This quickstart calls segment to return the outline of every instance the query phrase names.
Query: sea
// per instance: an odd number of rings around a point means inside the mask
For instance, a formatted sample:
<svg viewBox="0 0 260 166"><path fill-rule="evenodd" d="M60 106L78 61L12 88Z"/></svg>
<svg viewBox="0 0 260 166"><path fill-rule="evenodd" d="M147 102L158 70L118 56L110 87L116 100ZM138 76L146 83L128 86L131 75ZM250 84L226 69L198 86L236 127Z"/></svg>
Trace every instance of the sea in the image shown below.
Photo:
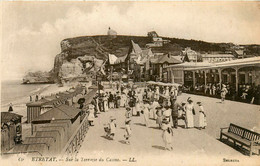
<svg viewBox="0 0 260 166"><path fill-rule="evenodd" d="M48 84L22 84L22 81L20 80L9 80L11 81L3 80L5 81L1 81L1 111L2 113L4 110L5 112L11 102L14 107L18 107L22 105L24 106L26 103L30 102L30 96L32 96L32 97L37 94L44 90L44 89L48 87Z"/></svg>

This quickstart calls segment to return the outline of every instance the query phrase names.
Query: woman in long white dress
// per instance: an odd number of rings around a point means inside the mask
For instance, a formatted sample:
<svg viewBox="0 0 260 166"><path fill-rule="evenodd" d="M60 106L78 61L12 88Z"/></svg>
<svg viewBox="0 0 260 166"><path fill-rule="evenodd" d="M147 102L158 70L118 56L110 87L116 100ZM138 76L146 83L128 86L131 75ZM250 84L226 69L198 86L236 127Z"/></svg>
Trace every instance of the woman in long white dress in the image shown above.
<svg viewBox="0 0 260 166"><path fill-rule="evenodd" d="M205 129L207 125L206 120L206 114L201 102L197 102L198 105L200 109L199 114L199 129Z"/></svg>
<svg viewBox="0 0 260 166"><path fill-rule="evenodd" d="M151 105L150 115L151 114L153 114L149 117L156 120L157 118L156 112L156 110L157 112L156 107L159 107L160 106L158 102L155 100L154 99Z"/></svg>
<svg viewBox="0 0 260 166"><path fill-rule="evenodd" d="M108 110L108 98L107 93L104 97L104 111L107 112Z"/></svg>
<svg viewBox="0 0 260 166"><path fill-rule="evenodd" d="M147 101L144 101L143 109L141 110L143 110L144 122L147 128L148 126L149 128L149 108L150 106Z"/></svg>
<svg viewBox="0 0 260 166"><path fill-rule="evenodd" d="M193 128L194 126L193 109L194 111L193 101L190 99L188 99L188 103L185 105L186 119L186 128Z"/></svg>

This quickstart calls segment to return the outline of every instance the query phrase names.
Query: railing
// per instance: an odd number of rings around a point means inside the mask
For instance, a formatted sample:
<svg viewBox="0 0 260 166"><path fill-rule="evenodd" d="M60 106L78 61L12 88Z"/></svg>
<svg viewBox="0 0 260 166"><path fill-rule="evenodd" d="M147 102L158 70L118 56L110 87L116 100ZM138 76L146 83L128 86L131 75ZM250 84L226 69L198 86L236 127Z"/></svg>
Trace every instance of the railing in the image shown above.
<svg viewBox="0 0 260 166"><path fill-rule="evenodd" d="M61 152L61 156L75 156L78 152L81 146L81 144L84 140L86 134L88 130L89 124L88 119L87 121L88 115L88 113L84 118L79 126L73 134L65 146L62 150Z"/></svg>

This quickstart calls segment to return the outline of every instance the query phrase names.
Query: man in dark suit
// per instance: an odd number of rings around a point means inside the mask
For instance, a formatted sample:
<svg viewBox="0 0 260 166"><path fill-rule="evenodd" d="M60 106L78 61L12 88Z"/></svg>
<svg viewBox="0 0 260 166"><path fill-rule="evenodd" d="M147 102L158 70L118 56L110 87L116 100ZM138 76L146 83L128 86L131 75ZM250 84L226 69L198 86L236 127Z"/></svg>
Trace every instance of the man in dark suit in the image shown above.
<svg viewBox="0 0 260 166"><path fill-rule="evenodd" d="M170 101L171 102L172 116L173 124L171 125L175 128L178 128L178 111L181 107L180 104L177 103L175 98L171 98Z"/></svg>

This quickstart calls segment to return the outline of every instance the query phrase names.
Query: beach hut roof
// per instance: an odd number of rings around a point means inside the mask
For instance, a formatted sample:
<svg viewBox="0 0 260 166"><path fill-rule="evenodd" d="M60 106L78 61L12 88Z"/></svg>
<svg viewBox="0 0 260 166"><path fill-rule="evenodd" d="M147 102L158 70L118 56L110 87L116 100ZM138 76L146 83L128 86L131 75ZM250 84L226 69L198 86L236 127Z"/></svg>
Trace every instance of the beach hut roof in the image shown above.
<svg viewBox="0 0 260 166"><path fill-rule="evenodd" d="M90 104L96 94L96 91L98 90L94 89L92 90L86 95L85 100L85 104Z"/></svg>
<svg viewBox="0 0 260 166"><path fill-rule="evenodd" d="M57 131L37 131L35 137L50 137L54 139L55 141L56 142L60 136L60 133Z"/></svg>
<svg viewBox="0 0 260 166"><path fill-rule="evenodd" d="M34 152L38 152L42 155L43 153L47 151L48 148L46 144L42 143L38 143L34 144L20 144L15 146L13 150L13 152L18 153Z"/></svg>
<svg viewBox="0 0 260 166"><path fill-rule="evenodd" d="M1 112L1 123L7 123L7 122L20 120L23 116L18 114L7 112Z"/></svg>
<svg viewBox="0 0 260 166"><path fill-rule="evenodd" d="M42 114L35 119L34 118L33 123L38 121L50 121L54 119L57 120L71 120L76 119L79 114L80 114L80 110L66 105L60 105Z"/></svg>
<svg viewBox="0 0 260 166"><path fill-rule="evenodd" d="M30 144L41 143L46 144L49 148L54 142L54 138L50 137L26 137L24 141L23 140L23 144Z"/></svg>

